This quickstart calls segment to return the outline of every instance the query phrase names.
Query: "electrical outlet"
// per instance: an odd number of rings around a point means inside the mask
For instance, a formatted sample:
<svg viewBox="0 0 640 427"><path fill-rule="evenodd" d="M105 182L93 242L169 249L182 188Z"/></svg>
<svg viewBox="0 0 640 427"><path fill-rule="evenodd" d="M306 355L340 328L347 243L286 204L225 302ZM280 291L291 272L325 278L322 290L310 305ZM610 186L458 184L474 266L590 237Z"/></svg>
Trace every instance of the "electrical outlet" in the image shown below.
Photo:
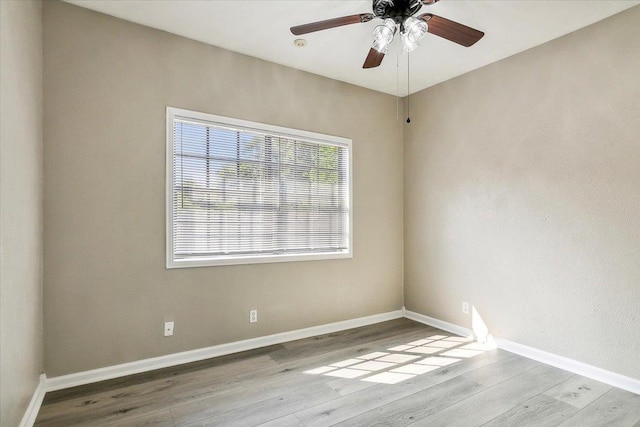
<svg viewBox="0 0 640 427"><path fill-rule="evenodd" d="M249 319L250 323L256 323L258 320L258 314L256 309L250 310L250 312Z"/></svg>
<svg viewBox="0 0 640 427"><path fill-rule="evenodd" d="M462 302L462 310L464 314L469 314L469 303L467 302Z"/></svg>
<svg viewBox="0 0 640 427"><path fill-rule="evenodd" d="M164 337L173 336L174 332L174 321L169 321L164 323Z"/></svg>

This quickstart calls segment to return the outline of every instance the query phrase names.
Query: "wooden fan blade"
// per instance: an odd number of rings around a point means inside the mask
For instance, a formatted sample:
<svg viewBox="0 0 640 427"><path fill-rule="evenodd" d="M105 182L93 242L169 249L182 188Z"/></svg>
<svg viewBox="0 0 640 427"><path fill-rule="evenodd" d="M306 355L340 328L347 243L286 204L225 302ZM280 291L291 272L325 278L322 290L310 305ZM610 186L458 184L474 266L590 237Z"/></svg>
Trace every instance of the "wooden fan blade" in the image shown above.
<svg viewBox="0 0 640 427"><path fill-rule="evenodd" d="M318 31L337 27L347 25L368 22L374 18L374 15L370 13L363 13L320 21L297 26L291 27L291 32L295 35L300 35Z"/></svg>
<svg viewBox="0 0 640 427"><path fill-rule="evenodd" d="M484 36L484 32L472 28L436 15L430 14L424 14L418 17L428 23L428 32L466 47L472 46Z"/></svg>
<svg viewBox="0 0 640 427"><path fill-rule="evenodd" d="M364 62L363 67L364 69L378 67L381 63L385 55L385 54L378 51L372 48L371 48L367 57Z"/></svg>

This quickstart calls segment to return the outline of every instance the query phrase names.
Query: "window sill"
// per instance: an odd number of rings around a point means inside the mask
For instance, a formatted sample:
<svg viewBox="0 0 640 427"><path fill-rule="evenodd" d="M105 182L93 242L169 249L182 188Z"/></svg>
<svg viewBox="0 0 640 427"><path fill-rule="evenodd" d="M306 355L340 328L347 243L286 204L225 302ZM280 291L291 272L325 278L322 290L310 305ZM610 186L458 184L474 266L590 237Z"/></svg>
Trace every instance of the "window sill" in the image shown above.
<svg viewBox="0 0 640 427"><path fill-rule="evenodd" d="M353 258L352 252L327 252L329 253L313 254L306 253L302 254L270 255L252 256L243 255L235 257L231 256L193 259L172 260L167 260L166 268L171 269L197 267L226 266L237 265L260 264L270 263L291 262L312 261Z"/></svg>

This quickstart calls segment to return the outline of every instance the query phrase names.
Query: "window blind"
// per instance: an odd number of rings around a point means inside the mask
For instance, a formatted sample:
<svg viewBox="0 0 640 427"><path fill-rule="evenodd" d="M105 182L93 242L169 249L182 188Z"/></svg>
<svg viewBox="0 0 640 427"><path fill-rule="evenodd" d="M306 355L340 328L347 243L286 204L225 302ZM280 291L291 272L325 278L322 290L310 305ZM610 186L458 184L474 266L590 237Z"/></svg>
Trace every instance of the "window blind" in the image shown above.
<svg viewBox="0 0 640 427"><path fill-rule="evenodd" d="M206 122L186 118L174 117L172 127L173 138L172 219L173 261L254 257L271 257L281 255L348 253L350 241L349 147L335 143L305 140L259 130Z"/></svg>

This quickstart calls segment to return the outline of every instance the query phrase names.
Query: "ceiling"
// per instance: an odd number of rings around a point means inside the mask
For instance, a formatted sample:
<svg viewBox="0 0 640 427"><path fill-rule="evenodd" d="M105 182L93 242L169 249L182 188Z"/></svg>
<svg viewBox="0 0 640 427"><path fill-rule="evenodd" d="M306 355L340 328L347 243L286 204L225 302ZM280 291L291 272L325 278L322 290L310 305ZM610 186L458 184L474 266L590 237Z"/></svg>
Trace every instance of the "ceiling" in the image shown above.
<svg viewBox="0 0 640 427"><path fill-rule="evenodd" d="M372 31L381 21L377 19L370 22L331 29L301 36L308 41L306 47L296 47L293 42L297 38L288 31L291 26L347 15L371 12L371 0L227 0L65 0L71 3L130 21L280 64L389 94L405 96L569 33L639 4L640 0L467 0L443 0L431 6L423 6L419 13L433 13L486 32L485 37L472 47L466 48L428 33L410 57L410 77L407 81L407 54L399 55L398 40L395 40L381 66L373 69L361 69L373 39Z"/></svg>

